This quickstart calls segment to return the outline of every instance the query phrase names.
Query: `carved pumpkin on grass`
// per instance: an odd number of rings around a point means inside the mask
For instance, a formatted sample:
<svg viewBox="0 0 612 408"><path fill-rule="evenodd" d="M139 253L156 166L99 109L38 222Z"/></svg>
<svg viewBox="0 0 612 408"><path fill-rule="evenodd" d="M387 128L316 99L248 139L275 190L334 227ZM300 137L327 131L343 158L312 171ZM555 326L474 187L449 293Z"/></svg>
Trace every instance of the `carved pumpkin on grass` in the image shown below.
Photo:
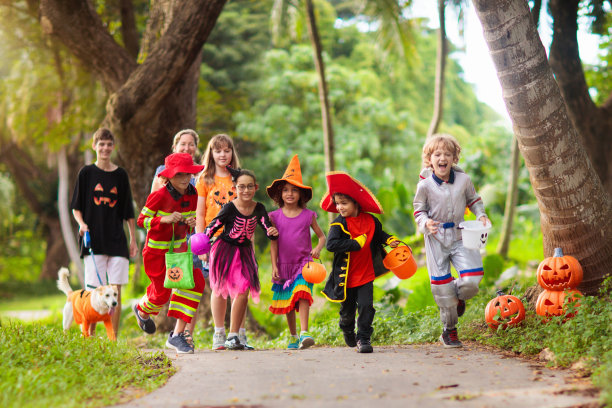
<svg viewBox="0 0 612 408"><path fill-rule="evenodd" d="M513 326L517 325L525 319L525 309L520 299L512 295L506 295L501 291L497 291L498 296L490 301L485 308L485 320L491 329L496 330L500 325L503 330L508 326Z"/></svg>
<svg viewBox="0 0 612 408"><path fill-rule="evenodd" d="M579 262L576 258L568 255L563 255L562 248L556 248L553 257L545 258L539 265L537 271L537 277L538 283L542 288L555 291L562 291L565 289L572 289L577 287L581 282L583 278L583 271Z"/></svg>
<svg viewBox="0 0 612 408"><path fill-rule="evenodd" d="M580 298L582 297L582 293L577 290L556 291L544 290L538 297L536 304L536 313L541 316L545 317L545 319L551 316L560 316L564 315L568 318L573 317L576 313L566 313L565 307L568 302L576 302L575 307L580 306Z"/></svg>

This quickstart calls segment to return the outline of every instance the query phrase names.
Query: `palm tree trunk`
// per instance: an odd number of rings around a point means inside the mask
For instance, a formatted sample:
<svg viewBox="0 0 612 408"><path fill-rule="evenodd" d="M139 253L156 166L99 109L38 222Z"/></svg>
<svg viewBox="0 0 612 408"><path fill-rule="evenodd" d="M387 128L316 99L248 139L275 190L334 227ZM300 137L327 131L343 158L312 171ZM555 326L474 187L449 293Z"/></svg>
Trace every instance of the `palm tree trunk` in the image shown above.
<svg viewBox="0 0 612 408"><path fill-rule="evenodd" d="M432 119L426 136L429 137L437 132L443 115L443 99L445 76L446 59L448 51L448 46L445 27L445 0L438 0L439 23L438 44L436 62L436 75L435 82L434 105L434 110Z"/></svg>
<svg viewBox="0 0 612 408"><path fill-rule="evenodd" d="M570 254L579 260L584 270L584 281L579 287L585 294L595 294L604 278L612 269L612 203L586 153L579 136L570 119L558 86L554 78L527 3L522 0L473 0L474 5L484 30L484 35L502 87L504 102L513 123L520 150L524 158L540 211L545 255L551 256L555 247L561 247L566 254Z"/></svg>
<svg viewBox="0 0 612 408"><path fill-rule="evenodd" d="M334 154L334 135L328 96L328 90L325 73L325 68L322 56L322 48L315 17L314 6L312 0L305 0L309 34L313 49L315 66L319 78L318 85L318 89L321 111L324 140L325 170L327 172L334 171L335 167Z"/></svg>
<svg viewBox="0 0 612 408"><path fill-rule="evenodd" d="M496 252L506 259L512 234L512 229L515 212L518 199L518 180L520 168L520 153L517 140L513 138L511 155L512 157L510 176L507 192L504 213L504 217L500 234L500 240Z"/></svg>
<svg viewBox="0 0 612 408"><path fill-rule="evenodd" d="M512 236L512 231L515 212L518 201L518 180L521 164L518 143L515 136L513 138L511 156L510 178L506 198L503 223L500 235L500 240L496 252L506 259L508 253L510 241ZM539 25L539 19L541 8L541 0L535 0L531 12L536 29Z"/></svg>

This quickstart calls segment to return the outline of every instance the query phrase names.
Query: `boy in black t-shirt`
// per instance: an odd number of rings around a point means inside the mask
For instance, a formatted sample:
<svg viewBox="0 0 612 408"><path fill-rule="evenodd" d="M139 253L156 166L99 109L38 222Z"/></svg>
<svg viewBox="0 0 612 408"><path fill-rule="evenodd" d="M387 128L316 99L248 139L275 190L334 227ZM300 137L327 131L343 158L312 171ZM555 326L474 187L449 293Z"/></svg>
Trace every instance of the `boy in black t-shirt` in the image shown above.
<svg viewBox="0 0 612 408"><path fill-rule="evenodd" d="M121 310L121 285L128 283L129 273L129 257L136 256L138 249L135 236L135 221L131 190L127 173L124 169L111 162L111 155L114 148L114 137L110 130L101 127L94 133L92 147L96 152L96 160L94 164L84 166L79 172L72 198L71 206L73 215L79 226L81 254L85 264L85 281L86 289L91 289L102 285L113 284L118 286L118 310ZM113 328L118 335L120 312L112 315ZM129 250L123 227L123 220L127 221L130 237ZM91 242L87 248L84 244L84 234L88 231ZM90 327L90 335L95 331L95 324ZM90 247L94 255L90 255Z"/></svg>

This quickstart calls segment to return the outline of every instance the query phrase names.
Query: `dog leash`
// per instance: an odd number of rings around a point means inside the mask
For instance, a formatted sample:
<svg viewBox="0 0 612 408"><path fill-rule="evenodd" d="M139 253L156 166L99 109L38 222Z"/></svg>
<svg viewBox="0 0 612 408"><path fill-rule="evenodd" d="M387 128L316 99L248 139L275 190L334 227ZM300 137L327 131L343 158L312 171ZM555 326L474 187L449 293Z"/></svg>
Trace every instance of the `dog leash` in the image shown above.
<svg viewBox="0 0 612 408"><path fill-rule="evenodd" d="M89 252L90 252L96 273L101 286L104 286L104 284L99 273L95 260L95 256L91 244L91 240L89 231L86 231L84 237L83 243L85 248L89 248ZM91 285L86 285L92 289L96 288ZM108 275L106 272L106 278L108 282Z"/></svg>

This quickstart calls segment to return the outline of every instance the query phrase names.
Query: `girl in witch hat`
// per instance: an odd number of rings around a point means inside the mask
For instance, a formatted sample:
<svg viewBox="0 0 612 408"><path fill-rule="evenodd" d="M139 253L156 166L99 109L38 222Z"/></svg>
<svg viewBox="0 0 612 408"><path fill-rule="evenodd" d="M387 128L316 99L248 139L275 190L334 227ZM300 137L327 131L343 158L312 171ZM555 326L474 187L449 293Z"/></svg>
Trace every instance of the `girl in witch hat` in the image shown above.
<svg viewBox="0 0 612 408"><path fill-rule="evenodd" d="M312 197L312 187L303 184L300 164L297 154L292 159L282 178L274 181L267 189L268 194L280 208L270 213L270 218L279 231L279 240L271 242L272 282L273 300L269 310L276 314L285 314L291 335L287 349L305 349L315 344L314 339L308 332L309 309L313 302L312 293L313 284L305 281L301 272L306 263L318 258L326 242L325 235L316 220L317 214L313 211L306 208L306 204ZM310 228L314 231L318 238L318 245L312 249ZM299 311L301 331L298 337L296 329L296 311Z"/></svg>
<svg viewBox="0 0 612 408"><path fill-rule="evenodd" d="M327 250L334 253L332 269L322 293L329 301L341 303L339 325L343 333L346 344L350 347L356 347L359 353L373 353L370 339L373 332L372 325L375 312L373 305L373 282L376 277L388 272L384 267L382 261L385 255L383 245L397 246L400 242L397 238L385 232L379 220L370 213L383 214L382 207L374 195L360 182L345 172L331 172L326 175L328 190L321 202L321 207L326 211L340 214L330 225L327 242ZM355 318L357 310L359 315L357 319L357 334L355 334Z"/></svg>

